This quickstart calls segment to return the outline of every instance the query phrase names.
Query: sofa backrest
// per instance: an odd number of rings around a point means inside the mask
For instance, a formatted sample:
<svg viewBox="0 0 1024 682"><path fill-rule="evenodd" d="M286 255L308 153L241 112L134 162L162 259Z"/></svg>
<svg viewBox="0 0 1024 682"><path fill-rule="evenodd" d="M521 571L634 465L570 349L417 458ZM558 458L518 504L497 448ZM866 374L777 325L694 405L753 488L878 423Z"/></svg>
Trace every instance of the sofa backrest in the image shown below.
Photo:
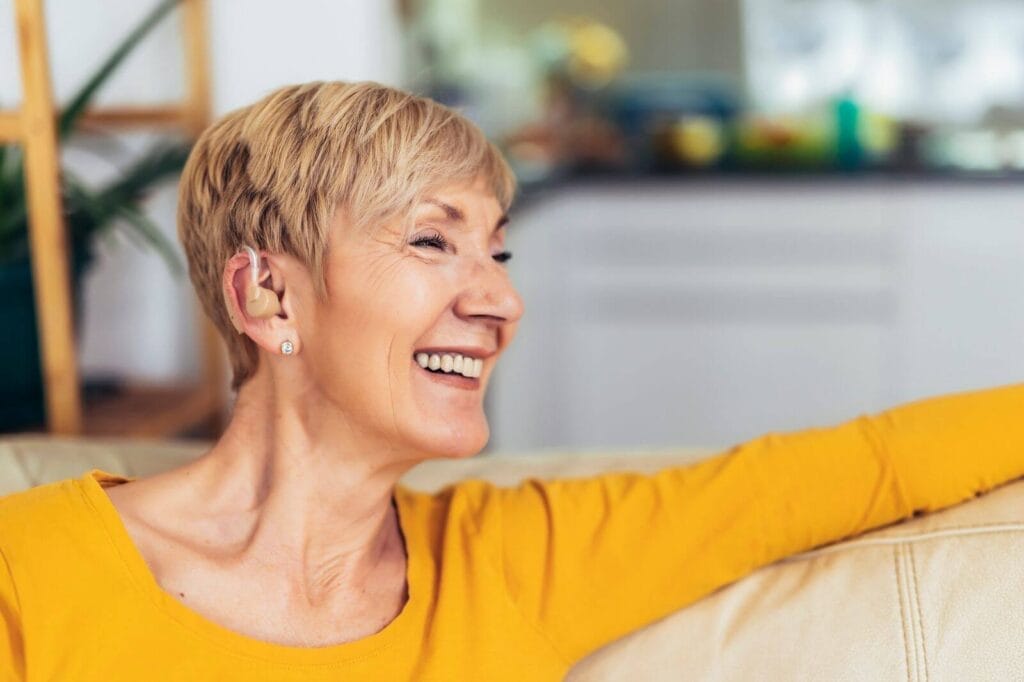
<svg viewBox="0 0 1024 682"><path fill-rule="evenodd" d="M0 436L0 496L40 484L78 476L93 468L128 476L146 476L178 466L201 455L211 446L206 441L130 439L105 439L35 435ZM517 453L481 454L467 459L435 460L424 462L409 471L401 480L402 484L417 490L434 491L451 482L472 478L488 480L500 485L512 485L528 477L553 478L590 475L613 470L653 472L664 467L698 461L714 452L704 448L636 448L628 450L576 450L556 449Z"/></svg>

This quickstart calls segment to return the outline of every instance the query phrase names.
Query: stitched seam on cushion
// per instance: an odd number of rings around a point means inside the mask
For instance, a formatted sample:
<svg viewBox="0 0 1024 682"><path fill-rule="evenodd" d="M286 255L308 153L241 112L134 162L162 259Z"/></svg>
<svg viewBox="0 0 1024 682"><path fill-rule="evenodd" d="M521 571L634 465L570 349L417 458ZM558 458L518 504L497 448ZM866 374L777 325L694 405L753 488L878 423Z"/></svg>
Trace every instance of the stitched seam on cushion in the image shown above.
<svg viewBox="0 0 1024 682"><path fill-rule="evenodd" d="M509 602L529 626L533 628L549 645L556 654L569 669L576 663L557 646L552 638L541 625L530 616L519 604L512 593L504 566L505 541L504 524L504 510L500 499L502 492L498 487L490 484L494 488L496 493L494 497L498 500L499 517L501 524L499 556L495 557L488 552L484 552L491 562L492 566L501 577L504 592ZM483 534L474 517L471 522L478 536L483 540Z"/></svg>
<svg viewBox="0 0 1024 682"><path fill-rule="evenodd" d="M945 526L931 531L922 531L905 535L893 536L900 538L914 538L920 535L942 532L950 530L988 529L989 528L996 530L1006 529L1011 530L1019 530L1024 529L1024 522L1011 522L999 523L985 522L983 523Z"/></svg>
<svg viewBox="0 0 1024 682"><path fill-rule="evenodd" d="M906 675L908 682L911 680L911 673L906 622L904 611L903 591L900 577L901 573L899 564L900 546L896 546L893 553L894 561L894 573L895 583L898 599L898 610L900 615L901 633L905 657Z"/></svg>
<svg viewBox="0 0 1024 682"><path fill-rule="evenodd" d="M919 645L920 634L916 626L917 622L915 617L916 611L915 607L916 599L910 574L907 545L902 545L901 550L902 576L906 590L906 598L908 625L912 638L914 666L914 678L917 682L921 682L921 665Z"/></svg>
<svg viewBox="0 0 1024 682"><path fill-rule="evenodd" d="M924 679L928 680L930 677L928 669L928 661L927 650L925 640L925 631L923 625L923 619L920 598L920 592L913 545L909 545L907 549L911 570L911 575L913 579L915 599L917 604L918 627L919 626L922 655L924 666Z"/></svg>

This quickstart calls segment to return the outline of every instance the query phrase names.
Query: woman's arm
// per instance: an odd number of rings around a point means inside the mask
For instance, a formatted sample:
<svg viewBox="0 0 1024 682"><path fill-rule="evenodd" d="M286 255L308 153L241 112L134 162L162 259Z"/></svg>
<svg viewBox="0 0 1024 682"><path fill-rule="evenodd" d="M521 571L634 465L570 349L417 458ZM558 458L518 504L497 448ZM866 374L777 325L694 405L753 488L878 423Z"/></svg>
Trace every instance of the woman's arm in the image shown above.
<svg viewBox="0 0 1024 682"><path fill-rule="evenodd" d="M514 488L489 488L484 505L496 504L500 510L502 546L498 553L511 598L568 660L574 661L607 642L670 613L779 558L965 500L1024 474L1024 384L922 400L828 428L762 436L696 464L665 469L655 474L611 473L589 478L554 481L529 480Z"/></svg>
<svg viewBox="0 0 1024 682"><path fill-rule="evenodd" d="M935 511L967 500L1024 474L1024 384L998 388L933 398L895 407L874 416L863 416L834 428L803 431L786 436L768 435L733 450L748 457L756 476L765 530L764 563L922 513Z"/></svg>

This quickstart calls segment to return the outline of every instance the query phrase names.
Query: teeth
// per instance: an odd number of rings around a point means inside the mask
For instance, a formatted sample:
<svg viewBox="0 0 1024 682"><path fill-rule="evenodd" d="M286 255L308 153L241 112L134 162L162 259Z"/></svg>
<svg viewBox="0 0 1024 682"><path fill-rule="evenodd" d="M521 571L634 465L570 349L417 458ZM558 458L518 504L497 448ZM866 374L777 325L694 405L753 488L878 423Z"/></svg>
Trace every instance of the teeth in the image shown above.
<svg viewBox="0 0 1024 682"><path fill-rule="evenodd" d="M483 363L482 359L476 359L458 354L429 354L421 352L416 354L415 360L422 368L449 373L457 373L469 378L478 378L481 374Z"/></svg>

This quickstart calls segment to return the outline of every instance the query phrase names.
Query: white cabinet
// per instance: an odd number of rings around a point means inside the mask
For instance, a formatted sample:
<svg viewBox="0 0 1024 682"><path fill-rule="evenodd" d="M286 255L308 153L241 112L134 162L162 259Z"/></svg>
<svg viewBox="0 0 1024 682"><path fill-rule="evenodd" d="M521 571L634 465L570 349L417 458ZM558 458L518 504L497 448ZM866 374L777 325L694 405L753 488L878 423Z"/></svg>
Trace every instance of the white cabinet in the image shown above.
<svg viewBox="0 0 1024 682"><path fill-rule="evenodd" d="M509 265L527 307L517 338L498 364L488 398L493 450L519 450L549 447L726 446L765 432L828 424L925 395L1015 381L1024 375L1024 288L1016 283L1024 263L1024 193L1010 185L815 182L609 184L566 188L514 214L508 241L515 255Z"/></svg>
<svg viewBox="0 0 1024 682"><path fill-rule="evenodd" d="M1024 380L1024 188L1009 183L992 186L910 186L899 193L894 209L894 230L899 236L899 281L900 307L893 370L897 398L911 398L967 388Z"/></svg>

